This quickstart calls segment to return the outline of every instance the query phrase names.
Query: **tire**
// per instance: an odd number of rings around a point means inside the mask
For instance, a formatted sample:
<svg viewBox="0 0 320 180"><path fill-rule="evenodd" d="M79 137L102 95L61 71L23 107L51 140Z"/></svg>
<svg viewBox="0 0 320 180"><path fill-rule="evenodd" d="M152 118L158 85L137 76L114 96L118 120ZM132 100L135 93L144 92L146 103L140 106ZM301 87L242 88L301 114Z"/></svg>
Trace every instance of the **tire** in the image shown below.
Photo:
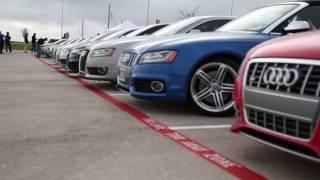
<svg viewBox="0 0 320 180"><path fill-rule="evenodd" d="M235 102L233 101L232 96L234 85L235 78L236 78L239 67L235 60L227 57L216 57L202 64L197 68L192 76L189 87L190 96L193 104L201 113L212 116L221 116L234 115L235 112L234 107Z"/></svg>

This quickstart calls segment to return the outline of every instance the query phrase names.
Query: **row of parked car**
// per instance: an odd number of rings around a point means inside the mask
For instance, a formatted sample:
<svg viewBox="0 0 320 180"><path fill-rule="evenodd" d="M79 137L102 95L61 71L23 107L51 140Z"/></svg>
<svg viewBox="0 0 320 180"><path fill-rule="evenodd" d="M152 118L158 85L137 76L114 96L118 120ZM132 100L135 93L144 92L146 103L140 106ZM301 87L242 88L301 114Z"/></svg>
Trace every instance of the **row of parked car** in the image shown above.
<svg viewBox="0 0 320 180"><path fill-rule="evenodd" d="M111 81L118 87L127 91L134 97L149 100L184 103L191 102L202 112L213 116L232 115L237 108L240 115L239 121L232 127L232 132L241 133L260 142L309 159L320 161L320 129L319 125L320 89L320 32L301 33L307 31L320 29L320 2L314 1L298 1L271 5L257 9L239 18L210 16L189 18L172 24L158 24L140 28L108 32L93 38L77 40L62 40L43 46L43 52L56 62L61 64L69 71L75 73L86 79Z"/></svg>

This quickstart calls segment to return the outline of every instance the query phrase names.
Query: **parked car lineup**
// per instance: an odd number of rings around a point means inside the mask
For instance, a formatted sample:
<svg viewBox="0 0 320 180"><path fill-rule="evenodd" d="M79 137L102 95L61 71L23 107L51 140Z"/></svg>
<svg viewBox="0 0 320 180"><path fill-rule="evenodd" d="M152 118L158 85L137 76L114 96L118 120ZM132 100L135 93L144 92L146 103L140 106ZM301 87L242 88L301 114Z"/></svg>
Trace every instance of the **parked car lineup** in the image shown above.
<svg viewBox="0 0 320 180"><path fill-rule="evenodd" d="M219 115L230 114L234 109L234 101L232 100L233 84L239 67L246 54L250 49L264 41L290 33L298 31L304 31L317 28L319 24L318 19L314 15L315 12L320 12L320 7L305 3L285 3L264 7L256 10L229 23L217 30L217 32L193 35L173 36L165 38L152 40L135 45L125 50L119 63L118 70L118 82L119 86L129 91L131 95L138 98L154 100L181 102L187 102L190 100L199 110L212 115ZM264 14L270 14L267 19ZM309 26L299 26L299 24L307 25Z"/></svg>
<svg viewBox="0 0 320 180"><path fill-rule="evenodd" d="M320 93L320 47L318 43L320 35L320 2L316 1L298 1L271 5L254 10L239 18L210 16L193 17L170 24L160 24L125 30L108 32L93 38L73 40L61 40L43 46L43 53L47 56L52 58L54 62L62 64L69 72L78 73L80 77L91 80L104 80L114 82L118 88L128 91L134 97L147 100L186 103L191 103L201 112L210 116L233 115L237 110L241 116L232 128L233 132L240 133L265 144L305 158L320 161L319 99Z"/></svg>
<svg viewBox="0 0 320 180"><path fill-rule="evenodd" d="M87 42L83 43L76 44L75 46L71 48L67 58L66 61L66 69L70 71L71 72L78 73L79 71L79 59L80 55L84 48L98 42L107 41L114 39L116 39L124 36L136 30L137 29L124 29L126 30L117 31L113 31L104 33L93 38Z"/></svg>
<svg viewBox="0 0 320 180"><path fill-rule="evenodd" d="M101 80L108 80L113 82L117 82L117 72L116 67L123 51L128 47L137 43L163 36L168 36L178 34L191 33L196 30L197 33L202 32L206 32L215 31L215 30L231 20L233 18L227 17L192 17L194 18L189 18L170 25L166 27L163 27L156 29L157 31L148 36L136 36L128 35L124 38L120 40L116 40L100 43L94 44L85 48L85 52L80 60L80 75L86 79ZM154 28L151 29L156 30Z"/></svg>

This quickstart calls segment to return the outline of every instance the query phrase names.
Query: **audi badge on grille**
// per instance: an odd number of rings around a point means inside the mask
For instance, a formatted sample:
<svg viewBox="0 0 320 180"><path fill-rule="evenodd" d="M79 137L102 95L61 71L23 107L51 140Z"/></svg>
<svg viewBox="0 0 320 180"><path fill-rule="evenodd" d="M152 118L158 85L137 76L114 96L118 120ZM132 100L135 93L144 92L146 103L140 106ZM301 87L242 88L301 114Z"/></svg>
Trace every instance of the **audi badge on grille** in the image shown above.
<svg viewBox="0 0 320 180"><path fill-rule="evenodd" d="M299 72L295 69L284 68L276 67L269 67L265 72L263 76L263 80L265 84L272 85L282 86L291 87L298 81L299 77Z"/></svg>

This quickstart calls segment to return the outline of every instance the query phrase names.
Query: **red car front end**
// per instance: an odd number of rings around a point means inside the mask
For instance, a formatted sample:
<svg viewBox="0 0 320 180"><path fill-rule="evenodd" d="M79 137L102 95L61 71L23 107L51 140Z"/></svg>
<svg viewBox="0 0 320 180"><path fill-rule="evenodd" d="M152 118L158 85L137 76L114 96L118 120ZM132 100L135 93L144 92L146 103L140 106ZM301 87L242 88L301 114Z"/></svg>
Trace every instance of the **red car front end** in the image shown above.
<svg viewBox="0 0 320 180"><path fill-rule="evenodd" d="M240 133L255 140L268 145L302 157L320 162L320 115L319 117L320 106L320 32L303 33L298 35L291 35L270 41L258 46L249 53L240 70L239 75L236 81L234 96L240 116L239 120L232 126L232 132L236 133Z"/></svg>

